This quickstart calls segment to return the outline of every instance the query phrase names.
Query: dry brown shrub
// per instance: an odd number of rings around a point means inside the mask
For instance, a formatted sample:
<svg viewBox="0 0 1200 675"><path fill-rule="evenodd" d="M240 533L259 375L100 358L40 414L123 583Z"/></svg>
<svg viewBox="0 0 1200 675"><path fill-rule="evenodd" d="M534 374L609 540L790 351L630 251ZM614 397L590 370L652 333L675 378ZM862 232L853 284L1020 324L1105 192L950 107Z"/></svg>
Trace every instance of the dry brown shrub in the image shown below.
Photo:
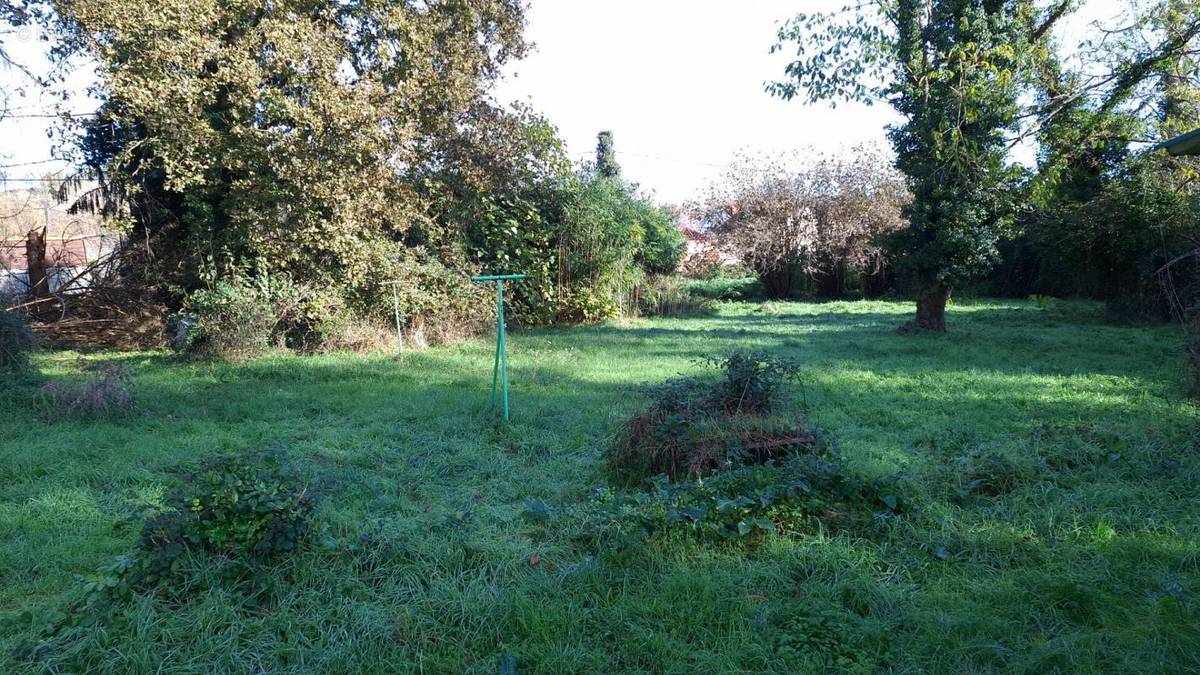
<svg viewBox="0 0 1200 675"><path fill-rule="evenodd" d="M42 386L41 391L45 401L47 412L53 416L106 418L128 414L134 410L134 403L128 386L131 376L128 369L116 364L104 364L92 369L89 375L81 382L52 381Z"/></svg>

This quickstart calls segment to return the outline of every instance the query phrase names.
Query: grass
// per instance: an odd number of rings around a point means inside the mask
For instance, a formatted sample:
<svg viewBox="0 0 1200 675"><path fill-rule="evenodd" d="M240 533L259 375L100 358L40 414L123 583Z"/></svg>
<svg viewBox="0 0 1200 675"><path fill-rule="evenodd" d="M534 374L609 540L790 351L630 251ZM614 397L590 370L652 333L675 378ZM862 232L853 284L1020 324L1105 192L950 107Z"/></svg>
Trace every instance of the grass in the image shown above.
<svg viewBox="0 0 1200 675"><path fill-rule="evenodd" d="M0 462L0 672L497 672L504 654L515 656L520 672L1183 672L1200 670L1200 454L1200 411L1185 399L1180 339L1170 328L1105 325L1094 306L992 301L953 306L946 337L902 336L893 331L911 309L895 302L726 304L713 317L640 321L599 327L515 332L511 340L513 423L494 424L487 407L490 344L470 343L403 356L276 356L238 365L182 363L155 353L95 354L83 359L118 361L131 369L138 413L109 421L53 420L38 409L33 382L5 388ZM725 547L664 535L633 549L595 550L554 525L521 517L530 497L562 510L604 484L600 455L620 420L640 403L637 387L700 368L694 360L736 348L758 348L803 362L807 421L836 438L854 470L871 477L903 472L918 510L876 536L823 535ZM275 448L298 460L321 492L322 541L282 565L273 601L256 609L216 582L180 605L155 596L137 597L124 619L38 661L13 660L8 653L75 595L78 580L130 549L139 529L128 518L161 498L177 466L220 452ZM35 360L47 377L78 377L78 355L56 353ZM790 403L800 415L798 386Z"/></svg>

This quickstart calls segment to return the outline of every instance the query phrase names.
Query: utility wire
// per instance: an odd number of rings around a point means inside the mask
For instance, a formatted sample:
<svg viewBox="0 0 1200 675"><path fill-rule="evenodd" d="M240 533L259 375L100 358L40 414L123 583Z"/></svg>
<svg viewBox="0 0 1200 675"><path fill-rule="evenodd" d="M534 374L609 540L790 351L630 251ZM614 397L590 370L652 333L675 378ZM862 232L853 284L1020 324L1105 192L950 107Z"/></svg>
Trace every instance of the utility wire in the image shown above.
<svg viewBox="0 0 1200 675"><path fill-rule="evenodd" d="M47 159L38 161L18 163L8 164L0 164L0 169L5 169L41 165L53 163L65 162L67 160L57 159Z"/></svg>
<svg viewBox="0 0 1200 675"><path fill-rule="evenodd" d="M56 119L65 116L75 118L80 118L91 117L97 115L99 111L95 111L84 113L65 113L59 114L41 113L19 114L8 114L0 113L0 121L12 119Z"/></svg>

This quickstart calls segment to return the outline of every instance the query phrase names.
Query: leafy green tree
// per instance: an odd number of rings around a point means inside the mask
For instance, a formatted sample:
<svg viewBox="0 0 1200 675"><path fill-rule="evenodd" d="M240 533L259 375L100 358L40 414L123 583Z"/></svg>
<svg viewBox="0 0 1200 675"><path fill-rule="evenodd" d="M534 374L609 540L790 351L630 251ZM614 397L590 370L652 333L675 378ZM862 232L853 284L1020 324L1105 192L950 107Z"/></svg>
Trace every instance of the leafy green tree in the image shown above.
<svg viewBox="0 0 1200 675"><path fill-rule="evenodd" d="M484 128L512 123L509 114L487 105L486 91L505 63L525 52L523 6L515 0L437 0L417 3L370 0L331 2L304 0L221 2L214 0L54 0L62 57L81 52L98 61L103 112L86 130L85 151L106 185L106 197L124 199L135 227L133 241L143 242L148 278L178 295L251 270L338 290L364 301L379 293L377 283L414 255L453 265L466 263L457 248L460 237L430 209L428 182L440 179L449 165L463 175L491 170L475 146L497 136Z"/></svg>
<svg viewBox="0 0 1200 675"><path fill-rule="evenodd" d="M830 100L887 101L904 120L889 130L898 168L905 174L913 200L906 213L911 225L896 236L892 245L900 255L899 263L914 273L918 286L917 313L909 328L944 332L944 310L954 285L987 270L997 259L997 244L1011 228L1011 205L1007 197L1015 176L1006 166L1006 135L1017 128L1019 100L1033 58L1041 51L1049 26L1062 15L1056 7L1042 13L1031 0L877 0L839 12L799 16L780 28L778 50L786 43L794 44L797 58L787 66L787 79L767 86L773 94L789 99L799 95L809 101Z"/></svg>
<svg viewBox="0 0 1200 675"><path fill-rule="evenodd" d="M613 135L612 131L601 131L598 135L596 154L596 172L600 177L615 179L620 177L621 170L616 158Z"/></svg>
<svg viewBox="0 0 1200 675"><path fill-rule="evenodd" d="M1195 160L1170 158L1159 152L1134 152L1133 141L1168 137L1200 125L1199 71L1194 54L1200 49L1200 5L1193 0L1166 0L1144 9L1125 29L1106 34L1108 59L1121 64L1102 78L1066 69L1056 55L1048 55L1038 74L1037 106L1044 120L1036 129L1039 148L1037 171L1023 188L1021 201L1027 206L1019 216L1021 236L1005 248L1005 262L998 272L997 289L1007 294L1043 294L1104 299L1117 314L1165 318L1169 304L1154 275L1164 260L1174 258L1185 240L1189 224L1187 192L1196 174Z"/></svg>

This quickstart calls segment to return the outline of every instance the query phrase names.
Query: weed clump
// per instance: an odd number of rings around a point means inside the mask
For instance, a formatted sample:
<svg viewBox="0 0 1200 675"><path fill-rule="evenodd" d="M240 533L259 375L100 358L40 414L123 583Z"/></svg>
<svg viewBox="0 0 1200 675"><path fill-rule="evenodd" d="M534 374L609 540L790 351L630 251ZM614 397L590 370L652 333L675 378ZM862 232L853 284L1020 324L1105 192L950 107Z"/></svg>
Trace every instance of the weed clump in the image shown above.
<svg viewBox="0 0 1200 675"><path fill-rule="evenodd" d="M950 466L955 495L960 500L965 500L975 496L994 498L1006 495L1034 479L1036 473L1032 467L1016 463L1012 459L996 453L973 453L954 459Z"/></svg>
<svg viewBox="0 0 1200 675"><path fill-rule="evenodd" d="M35 345L35 337L27 322L19 315L13 312L0 311L0 371L17 372L25 370L29 364L29 355Z"/></svg>
<svg viewBox="0 0 1200 675"><path fill-rule="evenodd" d="M52 381L42 386L41 391L48 410L53 414L75 417L104 418L127 414L134 409L134 402L128 386L131 376L127 368L114 364L105 364L95 369L86 379L79 383Z"/></svg>
<svg viewBox="0 0 1200 675"><path fill-rule="evenodd" d="M620 482L635 485L646 479L662 474L672 479L701 477L742 464L758 464L794 451L814 448L816 437L806 430L762 418L772 411L786 382L798 377L798 365L757 352L736 352L725 357L710 359L705 362L720 368L722 375L716 382L706 382L697 378L675 378L649 390L653 401L629 419L608 451L609 472Z"/></svg>
<svg viewBox="0 0 1200 675"><path fill-rule="evenodd" d="M314 498L301 484L295 472L271 455L218 457L186 475L185 480L167 496L168 510L147 522L139 542L139 551L148 558L147 581L169 578L175 559L185 551L197 551L257 564L274 562L296 551L309 532L314 514Z"/></svg>
<svg viewBox="0 0 1200 675"><path fill-rule="evenodd" d="M206 568L224 571L224 580L247 592L247 602L252 604L273 581L274 566L299 550L311 531L315 515L315 499L301 483L296 472L272 455L221 456L186 474L182 482L166 495L166 509L146 522L134 551L122 556L81 587L81 595L42 629L40 643L21 643L13 653L14 658L39 658L86 634L96 626L109 622L139 593L158 593L179 601L205 585L199 581Z"/></svg>
<svg viewBox="0 0 1200 675"><path fill-rule="evenodd" d="M701 480L674 482L661 475L644 491L622 494L603 489L597 491L578 530L599 537L616 532L650 535L667 530L683 530L706 539L759 539L766 534L801 535L825 529L863 531L878 519L885 519L905 511L905 502L894 480L866 482L851 474L827 443L812 452L794 454L755 465L742 465Z"/></svg>

